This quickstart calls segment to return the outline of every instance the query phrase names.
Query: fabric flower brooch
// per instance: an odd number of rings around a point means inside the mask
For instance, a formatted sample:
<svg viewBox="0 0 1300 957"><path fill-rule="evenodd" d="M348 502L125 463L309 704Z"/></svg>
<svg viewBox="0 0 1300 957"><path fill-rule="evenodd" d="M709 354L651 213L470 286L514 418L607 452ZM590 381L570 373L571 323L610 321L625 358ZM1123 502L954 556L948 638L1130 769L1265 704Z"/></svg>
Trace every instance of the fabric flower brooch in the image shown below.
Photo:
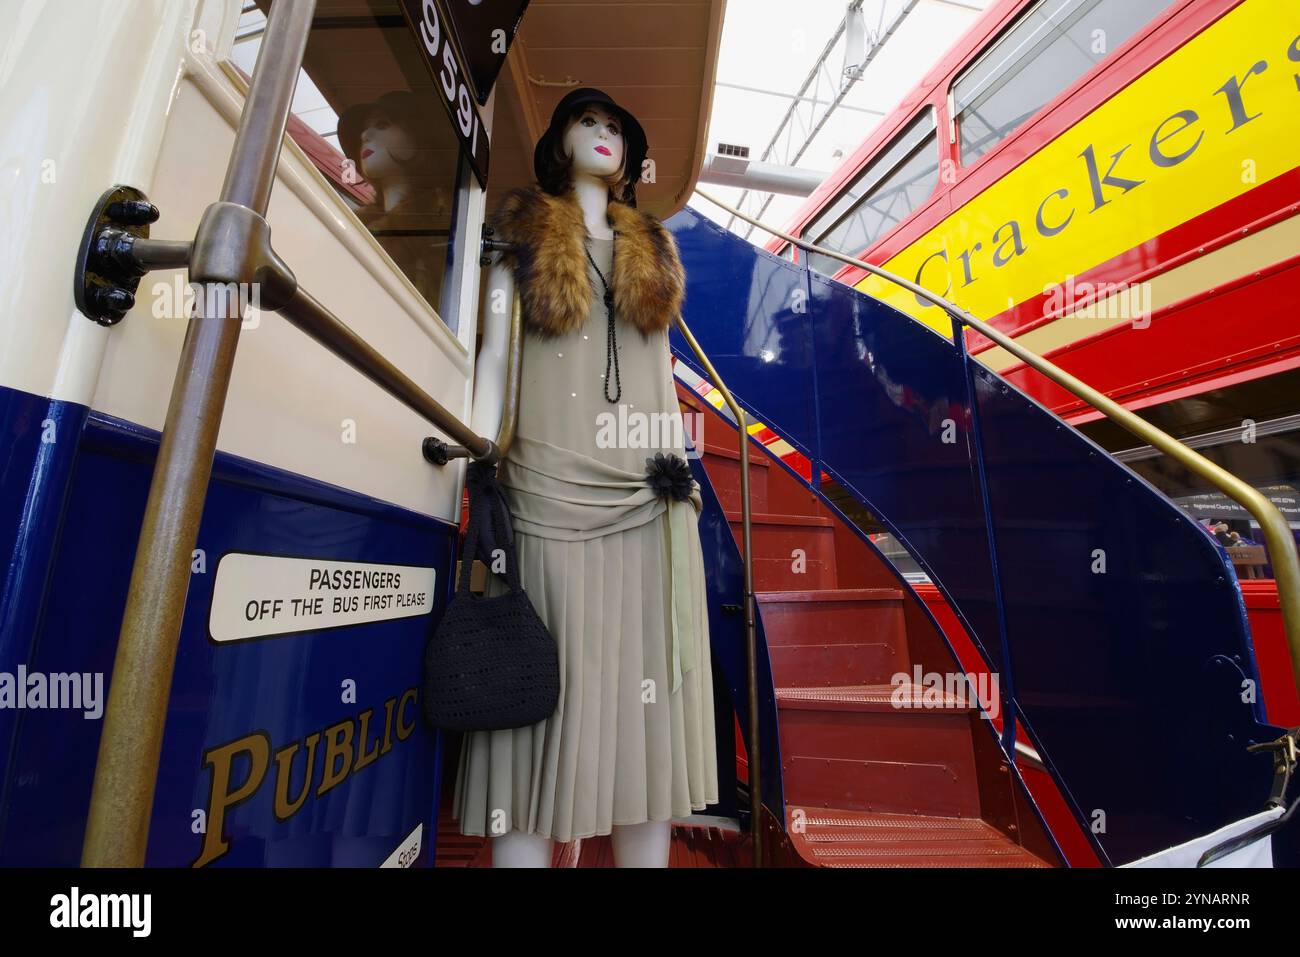
<svg viewBox="0 0 1300 957"><path fill-rule="evenodd" d="M690 467L687 461L674 453L665 454L660 452L646 459L647 473L647 483L659 497L679 501L688 500L694 490L694 483Z"/></svg>

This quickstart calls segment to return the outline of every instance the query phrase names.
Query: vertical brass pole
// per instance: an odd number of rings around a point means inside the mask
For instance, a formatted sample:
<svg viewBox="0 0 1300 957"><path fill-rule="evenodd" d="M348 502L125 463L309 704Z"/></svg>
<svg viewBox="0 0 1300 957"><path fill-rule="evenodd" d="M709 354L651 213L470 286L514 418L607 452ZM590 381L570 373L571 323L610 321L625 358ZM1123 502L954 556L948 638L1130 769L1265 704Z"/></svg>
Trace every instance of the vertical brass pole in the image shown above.
<svg viewBox="0 0 1300 957"><path fill-rule="evenodd" d="M135 556L128 599L122 623L102 733L82 855L82 866L143 866L171 683L194 550L240 329L239 297L228 297L229 305L221 314L207 315L199 302L188 327L174 384ZM266 212L291 103L315 7L315 0L278 0L272 7L241 118L220 200L243 205L263 216Z"/></svg>
<svg viewBox="0 0 1300 957"><path fill-rule="evenodd" d="M747 416L728 392L727 397L738 425L741 478L742 518L742 551L744 562L744 607L746 643L749 722L748 743L751 825L753 840L754 867L764 867L762 814L760 730L757 667L756 616L753 576L753 560Z"/></svg>
<svg viewBox="0 0 1300 957"><path fill-rule="evenodd" d="M680 314L676 321L678 328L705 370L708 378L719 391L738 424L741 489L742 535L742 559L744 571L744 610L745 620L747 700L749 713L747 745L752 839L753 843L754 867L763 867L761 743L757 672L756 612L753 583L752 539L747 418Z"/></svg>

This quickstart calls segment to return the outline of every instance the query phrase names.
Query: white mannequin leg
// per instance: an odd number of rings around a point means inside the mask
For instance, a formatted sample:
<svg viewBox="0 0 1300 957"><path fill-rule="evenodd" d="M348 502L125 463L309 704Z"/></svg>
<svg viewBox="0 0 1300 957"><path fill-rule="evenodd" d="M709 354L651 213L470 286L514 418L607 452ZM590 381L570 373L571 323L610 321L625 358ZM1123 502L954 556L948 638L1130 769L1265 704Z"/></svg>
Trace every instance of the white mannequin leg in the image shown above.
<svg viewBox="0 0 1300 957"><path fill-rule="evenodd" d="M516 830L512 830L503 835L492 838L492 868L551 868L553 856L552 839L541 835Z"/></svg>
<svg viewBox="0 0 1300 957"><path fill-rule="evenodd" d="M649 821L639 824L613 826L611 836L616 868L668 868L671 831L671 822Z"/></svg>

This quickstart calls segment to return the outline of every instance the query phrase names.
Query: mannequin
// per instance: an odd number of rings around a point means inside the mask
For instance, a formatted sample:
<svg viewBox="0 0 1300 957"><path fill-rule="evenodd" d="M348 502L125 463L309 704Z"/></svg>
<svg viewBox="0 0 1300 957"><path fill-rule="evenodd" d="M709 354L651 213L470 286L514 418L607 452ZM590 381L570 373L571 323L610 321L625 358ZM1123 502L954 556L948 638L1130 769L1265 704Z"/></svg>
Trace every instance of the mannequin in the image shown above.
<svg viewBox="0 0 1300 957"><path fill-rule="evenodd" d="M565 151L573 160L572 174L575 189L588 231L597 238L612 238L613 233L607 219L608 178L622 172L626 151L617 116L597 104L585 106L583 117L570 122L564 136ZM504 393L509 324L509 307L494 312L492 303L513 303L514 281L510 268L498 261L489 267L482 347L476 365L476 382L471 420L473 429L479 434L496 437L504 414L501 398ZM616 867L665 868L668 864L671 822L651 821L634 825L615 825L611 835ZM493 867L550 867L554 842L547 837L513 830L492 840Z"/></svg>
<svg viewBox="0 0 1300 957"><path fill-rule="evenodd" d="M446 260L449 223L449 198L445 185L451 177L441 175L436 165L437 144L431 140L429 119L422 115L415 95L402 91L386 93L373 102L353 105L340 116L338 134L342 148L362 177L375 188L375 201L357 211L357 215L429 303L436 308Z"/></svg>
<svg viewBox="0 0 1300 957"><path fill-rule="evenodd" d="M583 333L581 339L591 339L589 346L599 346L604 351L604 330L603 321L599 333L594 319L584 320L589 308L594 308L590 299L583 300L577 293L584 291L589 295L601 295L602 291L589 276L585 263L581 259L582 244L571 230L584 231L589 241L613 243L616 267L613 273L608 272L608 259L604 271L597 265L595 273L608 288L608 281L614 280L610 294L617 306L609 314L620 316L618 337L641 333L643 342L651 343L649 352L638 352L623 344L628 340L620 337L611 349L612 355L627 351L629 356L643 356L640 360L653 359L654 368L646 367L629 368L623 365L623 381L633 389L633 395L647 395L644 386L647 376L654 377L659 375L659 364L662 360L664 386L668 391L655 395L659 402L670 402L675 406L676 400L672 393L671 370L667 357L667 326L679 307L685 281L680 272L680 261L676 261L676 251L662 226L648 223L651 217L646 217L634 209L634 174L640 173L641 161L645 155L645 141L640 127L629 114L611 102L593 101L588 95L588 101L579 101L568 108L563 100L552 119L551 129L538 143L537 151L534 155L534 165L539 170L538 157L542 155L543 147L550 151L558 143L568 163L563 186L547 183L539 171L538 179L544 188L549 186L550 198L542 198L541 192L520 196L520 191L513 191L504 201L498 215L498 221L501 226L500 237L519 246L527 246L533 255L525 262L524 255L507 264L507 257L501 257L490 267L486 278L484 316L484 333L474 372L476 379L471 417L471 424L474 431L485 436L497 436L503 416L502 399L506 374L508 326L510 326L510 315L517 282L521 282L521 276L531 279L521 287L525 308L525 328L529 329L530 335L537 334L545 338L547 333L553 333L558 337L573 335L571 339L557 338L555 347L564 355L564 350L576 351L576 333ZM599 833L610 832L616 867L667 867L671 832L671 821L650 819L635 823L613 823L607 832L599 829ZM549 867L554 849L554 841L551 836L523 830L514 819L511 829L503 833L487 833L493 841L493 867ZM707 684L708 667L698 667L698 659L702 653L696 652L697 663L682 667L683 672L695 667L695 674L691 677L696 683L692 689L694 697L690 705L698 710L693 719L708 729L701 734L693 723L691 734L707 735L708 757L702 763L707 769L703 777L708 782L702 784L697 775L702 773L696 765L683 777L690 776L691 806L697 809L716 800L716 780L708 781L716 776L715 756L712 752L712 719L711 690L707 690L707 707L701 707L701 686ZM655 734L644 741L633 741L633 759L639 747L653 748L653 752L647 752L646 763L661 768L655 774L663 775L664 751L668 746L664 743L660 728L655 728ZM655 620L656 639L660 644L653 645L647 644L640 647L652 660L659 651L646 649L662 649L667 639L663 637L664 626L662 620ZM539 340L535 338L525 345L525 353L532 345L534 358L554 361L555 351L543 356L549 346L538 345ZM579 825L566 818L558 827L567 828L572 825L572 833L576 836L593 833L593 829L588 822L581 825L586 829L581 831ZM479 768L492 767L491 774L500 776L503 765L496 757L490 760L481 756ZM676 693L680 686L672 683L672 701L678 712L672 719L678 721L685 699ZM639 813L630 801L623 811L615 808L614 820L620 817L626 820ZM597 707L599 714L604 715L604 707L608 707L613 715L628 715L614 703L602 700L602 705ZM650 612L628 604L629 615L636 616L636 612L645 617L640 624L648 628ZM616 651L605 648L602 656L610 662L610 671L617 671ZM595 393L601 386L601 382L589 382L585 381L573 381L573 386L589 387ZM680 814L681 799L675 792L672 799L673 817ZM639 373L642 381L642 390L638 394L629 377ZM679 787L680 781L674 772L680 766L678 754L673 762L673 787ZM634 736L637 732L636 725L637 715L633 715L628 725L631 731L620 731ZM566 99L576 99L578 95L599 94L599 91L580 90L573 92ZM594 728L578 728L578 735L594 736L598 733ZM589 805L594 799L592 793L584 791L580 804ZM694 484L695 514L689 515L693 520L698 513L698 484ZM599 377L608 388L616 376L612 374ZM611 403L615 400L606 392L604 398L596 400L604 408L613 408L603 404L606 399ZM589 678L584 672L578 681L576 694L581 694L581 683ZM676 602L678 579L672 579L673 588L672 601ZM533 587L525 580L525 590L532 598L536 593ZM636 662L623 661L624 667L631 671L638 666ZM597 654L590 654L592 650L589 645L586 651L591 658L601 658L601 650L597 649ZM659 810L654 811L655 818L663 814L663 801L658 801ZM568 385L566 381L562 395L566 403L569 399ZM572 576L572 571L555 571L557 577ZM695 534L694 549L698 555L698 530L693 528ZM552 744L553 732L547 732L546 745ZM542 801L548 815L551 811L546 803L549 798L543 796ZM655 601L655 593L646 593L646 601ZM702 564L697 562L695 566L702 581ZM563 248L565 256L556 256L555 248ZM525 382L529 375L529 363L525 362ZM539 750L545 746L535 742L529 745ZM636 632L636 641L646 640L640 632ZM678 608L674 605L669 608L669 614L675 614ZM543 583L536 583L537 589L546 592ZM681 681L681 675L671 674L672 680ZM520 516L516 515L516 532L519 531ZM706 644L701 657L707 659L708 652ZM524 812L516 806L513 812L516 816ZM550 254L543 253L542 246L550 247ZM615 762L607 754L601 761ZM567 246L569 235L573 235L572 246ZM659 336L654 339L646 338L651 332ZM701 720L698 715L707 712L707 719ZM633 177L628 174L628 165L633 167ZM563 416L565 411L555 411L555 416ZM680 619L672 619L672 625L680 624ZM526 273L516 274L515 269L524 269ZM596 375L587 367L592 381ZM506 465L511 465L511 456L507 455ZM566 295L572 302L560 302ZM671 256L663 250L671 246ZM550 309L546 307L557 302L561 303ZM713 797L698 797L711 792ZM551 606L555 607L555 598L551 597ZM616 694L623 694L623 684ZM574 724L562 724L566 728L571 728ZM534 377L538 374L537 368L533 367ZM650 736L650 727L648 723L646 734ZM547 820L547 826L551 826L554 820ZM632 273L640 271L640 279ZM573 801L572 793L565 800ZM538 413L535 407L532 414L537 417ZM659 785L663 782L655 779L654 784ZM660 662L660 677L662 677L662 662ZM641 817L645 817L645 810L641 809ZM630 141L625 133L633 134ZM546 569L558 567L547 564ZM507 224L512 224L510 229L503 228ZM546 287L539 294L538 287ZM555 328L541 328L549 324ZM533 753L524 748L531 758ZM610 203L615 198L620 200L616 203ZM529 299L531 289L534 300ZM625 481L615 485L628 485ZM660 707L667 707L666 703L660 703ZM473 833L486 833L474 829ZM563 636L555 635L562 642ZM601 681L611 680L602 676ZM586 705L591 706L594 702L588 701ZM521 405L521 417L525 411ZM572 648L570 654L578 654ZM579 720L570 718L569 723ZM674 562L672 568L680 567ZM582 222L576 221L579 214ZM577 255L568 255L575 250ZM516 447L521 439L516 438ZM534 308L528 308L531 301ZM569 367L563 367L566 374ZM702 594L702 587L696 594ZM592 325L584 325L589 320ZM590 352L589 359L595 352ZM680 694L685 695L685 688ZM574 731L567 731L571 736ZM563 840L570 840L566 835ZM677 664L675 657L673 667ZM681 529L680 525L672 526ZM596 680L590 684L598 684ZM594 670L599 672L599 666Z"/></svg>

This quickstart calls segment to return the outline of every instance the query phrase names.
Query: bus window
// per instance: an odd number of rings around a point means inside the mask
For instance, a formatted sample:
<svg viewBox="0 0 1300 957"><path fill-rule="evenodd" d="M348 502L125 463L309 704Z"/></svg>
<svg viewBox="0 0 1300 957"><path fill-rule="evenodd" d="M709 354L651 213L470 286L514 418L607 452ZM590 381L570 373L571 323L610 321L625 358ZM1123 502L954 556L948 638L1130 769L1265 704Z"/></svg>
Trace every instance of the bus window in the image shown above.
<svg viewBox="0 0 1300 957"><path fill-rule="evenodd" d="M933 108L927 108L892 141L801 234L811 242L851 255L862 252L904 219L934 192L938 182L939 160ZM832 276L843 267L843 263L829 257L809 253L807 257L809 267Z"/></svg>
<svg viewBox="0 0 1300 957"><path fill-rule="evenodd" d="M952 102L961 143L961 164L967 167L1012 132L1168 6L1172 0L1040 0L1025 11L955 82L952 89Z"/></svg>
<svg viewBox="0 0 1300 957"><path fill-rule="evenodd" d="M452 244L458 183L461 172L459 143L397 0L337 0L314 17L296 89L289 132L395 264L437 314L447 316L441 298ZM240 20L232 60L246 74L251 73L270 3L249 4Z"/></svg>
<svg viewBox="0 0 1300 957"><path fill-rule="evenodd" d="M1300 538L1300 402L1300 370L1293 370L1149 407L1138 414L1194 448L1207 458L1245 480L1274 503ZM1245 509L1182 465L1150 446L1136 446L1133 435L1105 419L1081 425L1081 430L1154 485L1224 544L1240 578L1272 578L1272 569L1259 526Z"/></svg>

